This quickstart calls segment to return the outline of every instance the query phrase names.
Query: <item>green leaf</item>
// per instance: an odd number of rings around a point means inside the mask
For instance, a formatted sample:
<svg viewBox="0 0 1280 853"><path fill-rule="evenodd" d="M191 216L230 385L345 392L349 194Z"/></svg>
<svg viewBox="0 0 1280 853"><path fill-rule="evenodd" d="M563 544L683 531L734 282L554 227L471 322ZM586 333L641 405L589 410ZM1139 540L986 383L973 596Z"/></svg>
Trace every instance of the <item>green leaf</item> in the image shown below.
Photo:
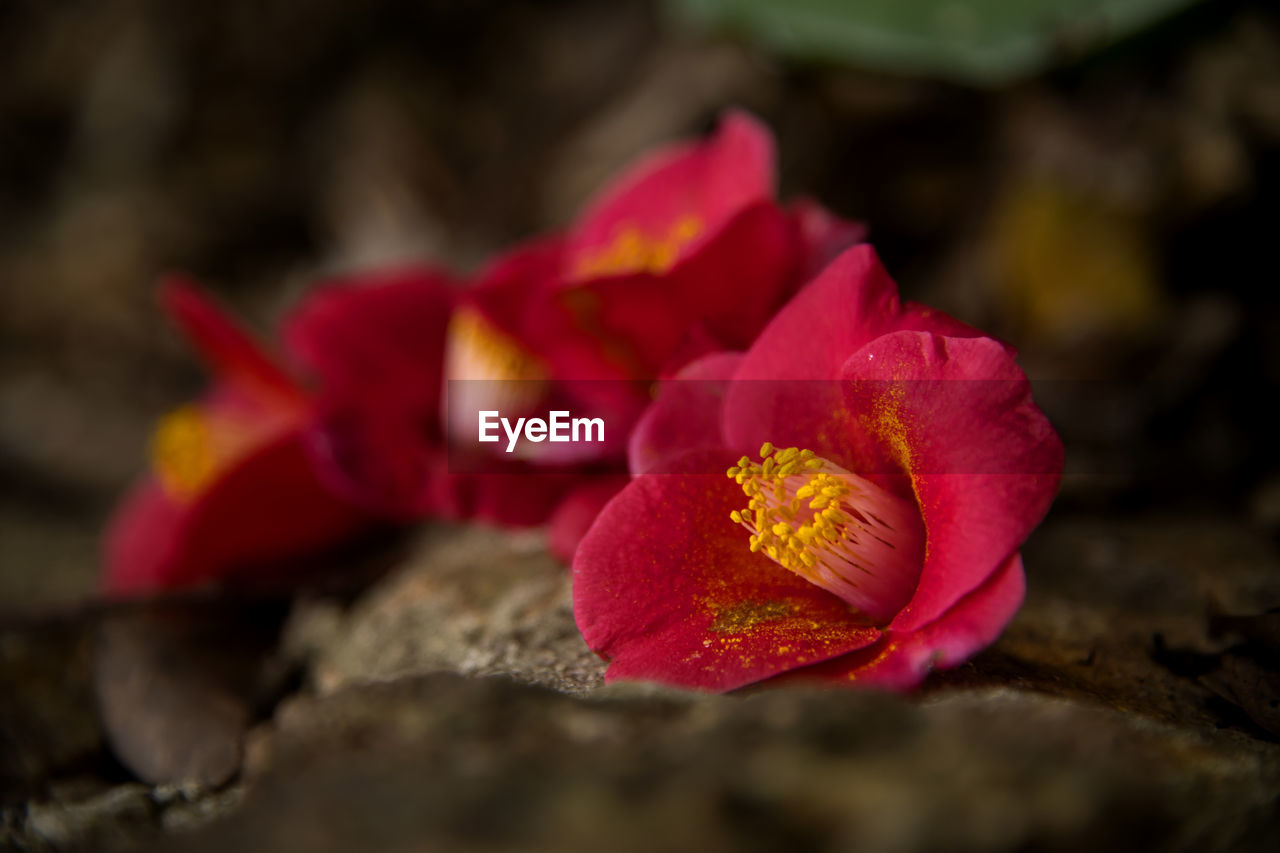
<svg viewBox="0 0 1280 853"><path fill-rule="evenodd" d="M699 27L733 31L776 51L806 59L862 65L897 72L952 78L974 83L995 84L1032 74L1059 60L1078 57L1152 23L1196 0L667 0L674 15Z"/></svg>

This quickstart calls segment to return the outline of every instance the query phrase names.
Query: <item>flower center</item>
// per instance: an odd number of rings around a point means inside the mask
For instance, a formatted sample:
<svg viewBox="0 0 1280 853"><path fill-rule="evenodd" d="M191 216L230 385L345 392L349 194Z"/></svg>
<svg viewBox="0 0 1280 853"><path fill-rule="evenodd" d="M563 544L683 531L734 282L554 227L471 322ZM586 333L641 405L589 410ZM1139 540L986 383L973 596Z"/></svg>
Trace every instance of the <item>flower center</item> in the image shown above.
<svg viewBox="0 0 1280 853"><path fill-rule="evenodd" d="M521 380L541 380L547 378L547 372L539 359L473 308L459 308L450 319L446 339L446 374L449 379L510 381Z"/></svg>
<svg viewBox="0 0 1280 853"><path fill-rule="evenodd" d="M845 600L876 623L886 623L908 602L918 580L923 560L925 533L919 513L913 504L809 451L796 448L776 449L767 441L760 450L761 464L745 456L726 474L741 486L749 501L746 509L732 511L730 519L748 530L750 551L763 553L785 568Z"/></svg>
<svg viewBox="0 0 1280 853"><path fill-rule="evenodd" d="M209 428L199 408L193 405L184 405L165 415L158 423L152 437L150 446L153 468L164 489L173 497L190 497L199 491L212 477L217 469L217 458Z"/></svg>
<svg viewBox="0 0 1280 853"><path fill-rule="evenodd" d="M647 234L632 224L619 228L611 242L581 258L575 270L578 277L610 276L637 273L662 274L673 266L683 248L695 239L704 229L700 219L694 216L684 216L679 219L662 235Z"/></svg>
<svg viewBox="0 0 1280 853"><path fill-rule="evenodd" d="M549 388L549 371L539 358L524 348L475 309L463 307L456 310L450 320L447 332L444 376L449 380L469 380L451 384L447 381L442 389L447 434L456 440L474 441L477 427L477 412L485 410L499 411L503 416L519 416L543 399Z"/></svg>
<svg viewBox="0 0 1280 853"><path fill-rule="evenodd" d="M241 400L233 405L224 400L220 405L187 404L174 409L159 420L151 438L149 449L152 470L169 498L181 501L193 500L213 481L250 453L298 426L307 411L287 402L277 405L261 405L264 401Z"/></svg>

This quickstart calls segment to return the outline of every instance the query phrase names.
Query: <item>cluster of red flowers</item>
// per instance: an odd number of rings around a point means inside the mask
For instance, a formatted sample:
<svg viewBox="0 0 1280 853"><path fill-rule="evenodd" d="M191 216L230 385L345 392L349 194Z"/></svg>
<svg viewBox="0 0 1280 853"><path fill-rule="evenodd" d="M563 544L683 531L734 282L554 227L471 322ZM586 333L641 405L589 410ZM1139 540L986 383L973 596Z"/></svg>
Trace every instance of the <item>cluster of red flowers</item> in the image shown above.
<svg viewBox="0 0 1280 853"><path fill-rule="evenodd" d="M429 518L474 519L505 525L549 525L551 548L573 564L575 611L586 642L611 662L609 675L722 691L782 674L896 687L913 686L933 667L953 666L996 638L1021 601L1024 579L1018 548L1049 507L1061 471L1062 449L1007 346L931 309L904 303L857 226L804 199L785 207L776 202L773 140L752 117L730 112L709 139L670 146L634 165L563 232L511 249L468 280L428 267L354 276L318 286L283 322L277 361L185 282L165 284L165 304L215 377L205 397L166 416L153 437L153 468L121 505L106 538L106 589L116 595L276 573L383 524ZM524 413L554 408L599 414L610 427L604 441L572 447L528 443L516 456L474 441L477 410Z"/></svg>

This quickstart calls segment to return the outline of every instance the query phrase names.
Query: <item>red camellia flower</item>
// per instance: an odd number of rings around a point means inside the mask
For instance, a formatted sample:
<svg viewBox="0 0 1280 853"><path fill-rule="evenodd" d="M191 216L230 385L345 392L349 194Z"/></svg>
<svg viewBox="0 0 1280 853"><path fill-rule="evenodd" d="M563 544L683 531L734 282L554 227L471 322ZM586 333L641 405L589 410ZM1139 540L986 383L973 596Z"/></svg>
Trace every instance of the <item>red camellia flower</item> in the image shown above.
<svg viewBox="0 0 1280 853"><path fill-rule="evenodd" d="M719 692L780 675L897 689L917 685L930 669L956 666L996 638L1021 603L1025 582L1018 548L1047 510L1059 482L1064 451L1055 432L1031 399L1030 386L1007 346L929 308L899 302L897 290L869 247L859 246L840 256L774 318L744 354L716 353L692 363L663 391L632 434L631 463L635 479L604 508L582 541L573 563L575 615L588 645L610 661L609 679L642 679Z"/></svg>
<svg viewBox="0 0 1280 853"><path fill-rule="evenodd" d="M192 286L175 280L161 289L164 305L215 375L211 390L197 402L180 407L161 421L152 440L152 468L117 508L106 533L104 587L110 595L134 594L216 580L283 572L298 558L356 535L372 522L368 516L322 487L303 438L314 417L311 400L299 384Z"/></svg>
<svg viewBox="0 0 1280 853"><path fill-rule="evenodd" d="M293 364L316 385L313 425L305 434L318 473L331 491L379 516L408 520L440 510L444 498L428 485L428 474L445 468L444 435L439 419L445 334L457 284L446 274L430 267L333 279L312 290L282 321L281 341Z"/></svg>
<svg viewBox="0 0 1280 853"><path fill-rule="evenodd" d="M380 337L376 358L388 376L376 393L336 393L322 403L324 428L316 436L331 484L342 494L381 513L407 518L436 515L524 525L552 520L553 549L567 557L596 511L623 483L626 436L648 403L651 383L707 352L746 346L797 287L839 251L861 239L862 227L841 221L808 200L784 209L776 202L773 143L766 129L742 113L728 113L713 136L656 151L628 170L563 233L536 240L500 256L455 292L448 328L440 326L432 299L419 300L411 289L338 288L315 294L286 326L287 343L305 362L346 360L340 340ZM477 440L477 413L495 410L505 417L544 416L555 409L605 420L604 442L574 445L521 442L515 454Z"/></svg>
<svg viewBox="0 0 1280 853"><path fill-rule="evenodd" d="M545 283L545 249L537 245L512 251L481 271L470 285L462 286L440 271L421 270L415 275L363 276L317 288L283 323L286 349L305 371L319 379L316 425L307 435L312 456L327 486L346 499L379 516L403 520L431 517L484 520L509 525L537 525L584 477L581 466L494 453L476 442L476 408L500 408L504 415L523 415L532 403L544 404L552 387L546 369L522 348L518 338L481 319L475 305L489 305L513 321L546 307L538 292ZM483 405L469 399L472 411L466 422L458 417L447 379L484 398Z"/></svg>
<svg viewBox="0 0 1280 853"><path fill-rule="evenodd" d="M729 111L709 139L677 144L653 153L629 169L586 208L567 234L559 295L578 327L592 332L599 350L595 355L624 377L648 380L670 374L696 356L714 350L744 348L799 287L842 250L863 239L863 226L838 219L807 199L787 209L777 203L774 144L766 128L745 113ZM576 374L581 362L562 365Z"/></svg>

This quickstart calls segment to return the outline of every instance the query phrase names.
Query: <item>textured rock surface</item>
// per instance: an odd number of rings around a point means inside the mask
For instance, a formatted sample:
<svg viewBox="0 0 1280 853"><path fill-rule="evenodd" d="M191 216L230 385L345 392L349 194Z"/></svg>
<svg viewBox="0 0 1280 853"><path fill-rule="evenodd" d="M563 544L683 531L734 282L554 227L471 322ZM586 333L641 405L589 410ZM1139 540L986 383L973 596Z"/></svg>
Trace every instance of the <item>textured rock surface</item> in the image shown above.
<svg viewBox="0 0 1280 853"><path fill-rule="evenodd" d="M540 534L513 535L485 527L429 532L403 567L357 602L346 615L338 615L332 602L304 601L285 630L295 650L315 655L311 671L318 691L326 693L347 685L441 671L473 675L502 675L576 695L601 685L604 665L584 644L573 621L569 576L565 566L546 554Z"/></svg>
<svg viewBox="0 0 1280 853"><path fill-rule="evenodd" d="M998 643L972 663L935 679L938 684L1011 684L1136 712L1160 721L1195 726L1215 726L1223 719L1193 670L1179 665L1179 651L1222 649L1226 642L1210 642L1207 631L1209 608L1216 606L1235 612L1253 612L1280 603L1280 567L1272 543L1243 526L1226 521L1188 518L1110 522L1079 518L1053 520L1034 535L1025 551L1028 574L1027 602Z"/></svg>
<svg viewBox="0 0 1280 853"><path fill-rule="evenodd" d="M628 695L612 688L585 702L499 680L437 675L390 684L345 688L321 700L301 699L282 708L264 745L245 808L227 821L161 846L164 850L417 849L421 848L635 850L850 849L903 850L1115 847L1140 843L1181 849L1262 844L1280 777L1280 755L1238 732L1181 730L1096 706L1001 688L951 692L920 704L887 697L832 693L768 692L744 698Z"/></svg>

